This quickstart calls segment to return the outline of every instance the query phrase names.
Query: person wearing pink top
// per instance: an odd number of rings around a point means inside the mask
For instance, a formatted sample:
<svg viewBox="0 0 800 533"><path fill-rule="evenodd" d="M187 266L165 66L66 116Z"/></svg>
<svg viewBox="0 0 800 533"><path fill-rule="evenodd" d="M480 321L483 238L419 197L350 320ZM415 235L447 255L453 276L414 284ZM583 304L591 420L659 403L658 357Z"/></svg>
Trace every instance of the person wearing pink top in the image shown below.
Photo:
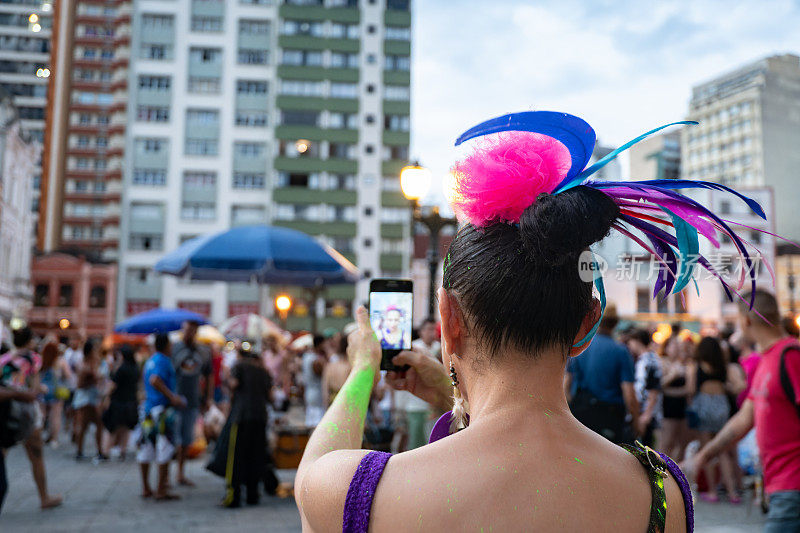
<svg viewBox="0 0 800 533"><path fill-rule="evenodd" d="M684 470L691 475L749 432L754 426L763 468L764 488L769 500L769 510L764 530L767 533L800 533L800 346L795 338L786 336L780 326L781 317L776 299L772 294L756 289L752 311L746 304L740 304L740 323L745 340L756 344L761 353L760 361L755 368L749 392L738 413L730 419L714 439L704 446L685 466ZM750 302L750 294L744 294L742 302Z"/></svg>

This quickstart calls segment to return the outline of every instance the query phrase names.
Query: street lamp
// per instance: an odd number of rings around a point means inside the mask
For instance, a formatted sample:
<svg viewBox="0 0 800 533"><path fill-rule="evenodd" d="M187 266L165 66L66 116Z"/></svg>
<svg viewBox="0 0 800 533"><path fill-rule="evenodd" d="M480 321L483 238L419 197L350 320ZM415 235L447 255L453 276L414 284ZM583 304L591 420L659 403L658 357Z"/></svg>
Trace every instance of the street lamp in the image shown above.
<svg viewBox="0 0 800 533"><path fill-rule="evenodd" d="M70 322L67 318L63 318L59 320L59 325L60 329L65 330L69 328L70 326Z"/></svg>
<svg viewBox="0 0 800 533"><path fill-rule="evenodd" d="M287 321L288 313L292 306L292 301L290 297L286 295L281 295L276 298L275 302L275 306L278 311L280 316L283 329L285 330Z"/></svg>
<svg viewBox="0 0 800 533"><path fill-rule="evenodd" d="M428 212L424 213L419 202L429 191L431 184L431 172L426 168L416 163L402 168L400 175L400 183L403 194L411 201L414 222L420 222L425 225L429 233L429 246L427 255L429 270L428 317L435 320L435 283L439 260L439 238L441 230L446 226L458 224L455 219L443 217L439 214L438 206L431 206ZM412 224L412 248L415 235L415 228Z"/></svg>

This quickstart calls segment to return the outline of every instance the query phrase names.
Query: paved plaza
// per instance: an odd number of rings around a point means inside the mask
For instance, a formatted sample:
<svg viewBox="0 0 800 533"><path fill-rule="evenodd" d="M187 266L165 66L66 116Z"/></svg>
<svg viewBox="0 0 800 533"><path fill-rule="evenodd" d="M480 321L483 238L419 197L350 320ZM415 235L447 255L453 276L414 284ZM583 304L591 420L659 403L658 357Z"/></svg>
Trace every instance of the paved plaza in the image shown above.
<svg viewBox="0 0 800 533"><path fill-rule="evenodd" d="M223 492L223 480L204 470L205 460L196 460L189 463L188 476L198 484L196 488L176 488L183 497L182 501L161 503L141 499L138 467L132 459L124 463L113 461L97 465L87 461L76 464L71 446L46 451L48 480L53 492L65 495L64 505L57 509L41 511L27 460L22 449L18 446L8 451L7 462L10 490L0 518L0 529L3 533L18 532L78 531L83 532L191 532L220 531L286 533L300 531L300 520L293 500L263 497L260 506L229 510L217 506ZM697 532L702 533L728 533L760 531L763 520L760 512L745 505L709 504L699 503L696 516ZM282 481L291 481L294 471L279 471Z"/></svg>

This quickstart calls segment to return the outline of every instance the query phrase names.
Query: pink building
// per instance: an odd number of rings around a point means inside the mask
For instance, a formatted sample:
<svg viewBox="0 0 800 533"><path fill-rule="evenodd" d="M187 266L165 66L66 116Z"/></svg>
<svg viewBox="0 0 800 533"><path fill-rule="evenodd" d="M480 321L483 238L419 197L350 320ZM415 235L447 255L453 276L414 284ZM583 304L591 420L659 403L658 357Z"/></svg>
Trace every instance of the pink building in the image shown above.
<svg viewBox="0 0 800 533"><path fill-rule="evenodd" d="M38 335L52 334L59 336L78 337L82 338L108 335L112 331L114 323L115 298L117 290L117 266L113 264L92 264L84 258L59 253L35 257L32 263L31 283L34 292L33 305L28 314L28 323ZM61 323L62 319L67 319L69 323Z"/></svg>

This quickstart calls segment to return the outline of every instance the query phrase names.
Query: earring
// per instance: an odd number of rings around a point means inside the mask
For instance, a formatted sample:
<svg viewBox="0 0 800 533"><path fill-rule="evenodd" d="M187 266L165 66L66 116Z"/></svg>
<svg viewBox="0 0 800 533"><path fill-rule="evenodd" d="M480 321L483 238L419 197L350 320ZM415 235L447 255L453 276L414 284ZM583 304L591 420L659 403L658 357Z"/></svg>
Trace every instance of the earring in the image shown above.
<svg viewBox="0 0 800 533"><path fill-rule="evenodd" d="M452 414L450 428L451 433L455 432L466 427L466 423L467 419L465 402L458 387L459 382L458 380L456 371L452 361L452 353L450 360L450 372L451 384L453 387L453 394L454 402L452 410Z"/></svg>

